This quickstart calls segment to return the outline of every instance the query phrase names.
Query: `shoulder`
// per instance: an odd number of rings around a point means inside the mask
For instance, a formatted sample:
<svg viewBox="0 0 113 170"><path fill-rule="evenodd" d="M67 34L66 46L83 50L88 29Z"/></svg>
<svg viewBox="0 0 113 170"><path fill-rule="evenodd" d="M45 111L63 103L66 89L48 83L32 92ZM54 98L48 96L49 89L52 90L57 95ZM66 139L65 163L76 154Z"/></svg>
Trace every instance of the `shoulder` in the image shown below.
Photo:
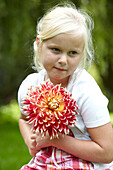
<svg viewBox="0 0 113 170"><path fill-rule="evenodd" d="M34 85L38 85L40 81L43 81L45 73L45 70L43 70L38 73L33 73L28 75L23 81L21 85L23 84Z"/></svg>
<svg viewBox="0 0 113 170"><path fill-rule="evenodd" d="M80 113L85 123L86 127L91 127L98 126L102 125L107 122L110 121L109 117L108 113L109 114L107 107L108 103L108 99L105 97L100 88L92 76L85 70L84 69L78 78L76 83L74 86L72 93L72 95L76 100L80 110Z"/></svg>
<svg viewBox="0 0 113 170"><path fill-rule="evenodd" d="M29 87L31 86L35 86L39 85L42 81L44 81L45 70L43 70L38 73L33 73L28 75L22 82L19 88L18 93L18 99L19 105L21 100L23 100L21 99L25 97Z"/></svg>
<svg viewBox="0 0 113 170"><path fill-rule="evenodd" d="M108 104L108 100L101 90L94 78L85 70L83 70L79 78L78 77L78 81L76 85L75 90L76 88L78 92L81 99L83 99L84 103L88 103L86 104L90 103L91 105L91 101L93 104L93 102L98 105L99 103L100 107L102 105L106 105Z"/></svg>
<svg viewBox="0 0 113 170"><path fill-rule="evenodd" d="M95 80L85 69L83 70L82 71L79 77L78 76L77 85L80 85L84 87L84 88L89 87L91 88L93 84L94 87L95 85L95 87L100 89Z"/></svg>
<svg viewBox="0 0 113 170"><path fill-rule="evenodd" d="M78 89L76 90L80 92L78 93L81 95L85 94L84 95L86 94L87 96L89 93L89 95L93 94L97 95L95 94L99 95L97 94L102 94L102 92L100 88L95 80L86 70L82 70L82 71L78 77L74 87L74 90Z"/></svg>

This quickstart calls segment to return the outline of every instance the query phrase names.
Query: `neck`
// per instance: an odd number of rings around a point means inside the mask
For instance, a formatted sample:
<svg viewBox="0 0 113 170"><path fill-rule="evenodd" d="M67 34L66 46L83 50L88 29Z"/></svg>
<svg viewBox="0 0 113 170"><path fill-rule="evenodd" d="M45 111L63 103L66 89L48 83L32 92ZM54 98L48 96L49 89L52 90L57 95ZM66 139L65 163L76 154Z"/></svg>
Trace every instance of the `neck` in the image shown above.
<svg viewBox="0 0 113 170"><path fill-rule="evenodd" d="M65 79L61 80L57 80L49 78L47 74L45 76L45 81L49 79L54 85L61 84L62 87L66 88L68 84L69 77Z"/></svg>

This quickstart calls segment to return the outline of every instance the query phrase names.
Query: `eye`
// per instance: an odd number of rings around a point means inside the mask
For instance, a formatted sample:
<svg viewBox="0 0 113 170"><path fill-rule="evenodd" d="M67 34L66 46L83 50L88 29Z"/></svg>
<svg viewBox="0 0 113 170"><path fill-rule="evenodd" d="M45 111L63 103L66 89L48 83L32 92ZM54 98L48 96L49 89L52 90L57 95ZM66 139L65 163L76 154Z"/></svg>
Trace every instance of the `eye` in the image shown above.
<svg viewBox="0 0 113 170"><path fill-rule="evenodd" d="M58 48L55 48L54 47L50 48L50 49L53 54L60 54L61 52L62 51Z"/></svg>
<svg viewBox="0 0 113 170"><path fill-rule="evenodd" d="M76 51L70 51L69 54L70 56L74 56L78 54L78 52Z"/></svg>
<svg viewBox="0 0 113 170"><path fill-rule="evenodd" d="M60 51L60 49L56 48L51 48L51 50L55 53L59 53Z"/></svg>

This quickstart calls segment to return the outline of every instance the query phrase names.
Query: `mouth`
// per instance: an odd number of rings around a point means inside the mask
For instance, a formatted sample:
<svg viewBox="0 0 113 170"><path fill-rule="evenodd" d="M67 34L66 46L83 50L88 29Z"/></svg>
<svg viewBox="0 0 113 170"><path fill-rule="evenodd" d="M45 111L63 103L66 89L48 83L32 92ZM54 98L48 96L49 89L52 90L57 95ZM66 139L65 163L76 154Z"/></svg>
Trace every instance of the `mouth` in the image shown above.
<svg viewBox="0 0 113 170"><path fill-rule="evenodd" d="M68 70L64 68L54 67L56 70L61 71L66 71Z"/></svg>

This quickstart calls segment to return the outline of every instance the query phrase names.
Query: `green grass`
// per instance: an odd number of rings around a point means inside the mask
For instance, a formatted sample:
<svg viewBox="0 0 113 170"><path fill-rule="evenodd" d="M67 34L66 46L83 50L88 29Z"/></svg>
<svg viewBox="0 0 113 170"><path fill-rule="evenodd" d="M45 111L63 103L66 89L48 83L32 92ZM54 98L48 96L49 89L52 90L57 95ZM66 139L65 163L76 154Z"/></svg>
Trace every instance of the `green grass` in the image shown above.
<svg viewBox="0 0 113 170"><path fill-rule="evenodd" d="M0 108L0 170L18 170L22 167L21 166L29 162L31 158L31 157L22 137L19 130L18 123L19 116L20 112L19 109L17 102L14 100L12 100L8 105L2 106Z"/></svg>
<svg viewBox="0 0 113 170"><path fill-rule="evenodd" d="M22 167L21 166L29 162L31 158L31 157L27 148L27 147L24 142L20 133L18 125L18 120L20 112L19 109L17 102L14 100L8 104L8 105L0 107L0 170L18 170ZM113 126L113 113L110 113L111 121Z"/></svg>
<svg viewBox="0 0 113 170"><path fill-rule="evenodd" d="M5 124L0 124L0 170L19 170L21 167L23 165L27 163L28 163L31 158L31 157L25 144L20 133L19 128L17 123L3 123Z"/></svg>

